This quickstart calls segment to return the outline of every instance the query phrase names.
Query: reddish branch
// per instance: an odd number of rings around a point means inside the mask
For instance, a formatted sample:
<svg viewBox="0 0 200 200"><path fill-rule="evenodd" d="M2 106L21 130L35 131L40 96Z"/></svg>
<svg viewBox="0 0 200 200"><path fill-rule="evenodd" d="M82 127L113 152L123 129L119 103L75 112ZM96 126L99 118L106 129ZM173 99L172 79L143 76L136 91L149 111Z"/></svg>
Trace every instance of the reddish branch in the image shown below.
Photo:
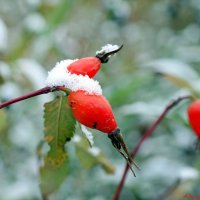
<svg viewBox="0 0 200 200"><path fill-rule="evenodd" d="M67 91L67 89L62 86L57 86L52 88L50 87L45 87L41 89L31 92L25 95L19 96L21 97L14 98L5 102L1 103L0 105L0 109L10 105L14 103L16 103L23 100L34 97L35 96L36 96L48 93L55 91L61 90L63 91Z"/></svg>
<svg viewBox="0 0 200 200"><path fill-rule="evenodd" d="M159 125L170 110L183 100L185 99L192 98L192 96L188 95L187 96L179 97L179 98L175 100L170 103L169 104L155 121L155 122L150 125L150 126L144 134L137 145L133 150L132 155L131 153L132 158L134 158L140 149L145 140L152 135L153 132L156 128ZM120 181L118 185L114 195L113 200L118 200L120 196L120 194L123 188L129 169L129 167L127 163L124 170L124 172Z"/></svg>

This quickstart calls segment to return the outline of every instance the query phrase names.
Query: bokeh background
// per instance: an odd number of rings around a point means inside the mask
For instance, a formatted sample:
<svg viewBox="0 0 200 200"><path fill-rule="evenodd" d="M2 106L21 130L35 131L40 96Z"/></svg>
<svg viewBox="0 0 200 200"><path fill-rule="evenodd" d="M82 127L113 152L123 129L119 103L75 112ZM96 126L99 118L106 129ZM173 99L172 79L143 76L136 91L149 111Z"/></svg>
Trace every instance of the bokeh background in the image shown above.
<svg viewBox="0 0 200 200"><path fill-rule="evenodd" d="M200 94L200 4L198 0L151 0L101 0L97 1L87 0L16 0L0 0L0 100L4 101L9 99L43 87L47 73L57 62L63 59L71 59L94 55L104 44L124 44L124 48L106 64L102 66L101 70L95 78L101 83L104 94L109 100L113 108L125 139L130 149L134 148L142 135L150 124L158 117L168 103L179 96L191 93L197 96ZM180 199L185 194L200 195L200 181L199 177L200 161L199 152L194 151L196 138L188 123L186 112L189 101L185 100L171 111L156 130L151 138L146 141L137 155L136 160L141 170L135 179L130 172L120 198L130 200L135 199L139 200L160 199ZM0 111L0 199L11 200L41 200L38 177L38 160L36 154L36 147L43 137L43 103L54 99L52 94L37 97L18 103ZM98 165L89 170L82 167L76 156L73 143L68 143L67 148L70 156L70 174L59 190L49 197L53 200L79 200L103 200L112 199L117 185L121 177L125 163L123 159L111 145L105 134L93 130L95 146L101 149L116 169L115 174L109 175Z"/></svg>

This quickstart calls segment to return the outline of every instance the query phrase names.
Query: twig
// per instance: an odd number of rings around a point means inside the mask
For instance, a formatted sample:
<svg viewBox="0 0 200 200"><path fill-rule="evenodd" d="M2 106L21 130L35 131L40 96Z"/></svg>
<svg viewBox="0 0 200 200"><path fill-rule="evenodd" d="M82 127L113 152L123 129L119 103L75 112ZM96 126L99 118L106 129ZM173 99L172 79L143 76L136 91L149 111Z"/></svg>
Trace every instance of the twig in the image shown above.
<svg viewBox="0 0 200 200"><path fill-rule="evenodd" d="M147 130L143 135L136 147L133 150L132 155L131 153L132 158L134 158L140 149L145 140L152 135L153 132L162 121L169 111L184 99L189 99L193 97L189 95L181 97L180 97L170 103L169 104L155 121L155 122L152 123ZM120 196L120 194L123 188L127 175L129 168L128 164L126 164L122 177L117 187L114 195L113 200L118 200Z"/></svg>
<svg viewBox="0 0 200 200"><path fill-rule="evenodd" d="M62 86L57 86L52 88L50 87L45 87L43 88L29 93L16 98L14 98L5 102L1 103L0 105L0 109L1 109L12 104L16 103L20 101L22 101L26 99L31 98L35 96L36 96L48 93L58 90L61 90L66 92L69 90L67 89Z"/></svg>

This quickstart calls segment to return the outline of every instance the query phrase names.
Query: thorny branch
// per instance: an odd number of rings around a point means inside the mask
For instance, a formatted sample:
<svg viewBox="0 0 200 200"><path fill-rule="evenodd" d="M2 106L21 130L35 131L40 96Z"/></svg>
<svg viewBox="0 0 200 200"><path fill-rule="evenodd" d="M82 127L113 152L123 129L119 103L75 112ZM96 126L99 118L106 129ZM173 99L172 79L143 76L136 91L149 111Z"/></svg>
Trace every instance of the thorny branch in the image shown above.
<svg viewBox="0 0 200 200"><path fill-rule="evenodd" d="M145 140L151 136L153 132L162 121L171 109L181 102L182 100L186 99L190 99L194 98L190 95L188 95L180 97L173 101L168 104L168 105L160 115L149 127L143 135L140 140L136 147L133 150L131 155L133 159L134 158L140 149ZM113 200L118 200L120 196L122 190L126 179L129 168L128 164L126 164L122 177L116 189L115 193L113 197Z"/></svg>

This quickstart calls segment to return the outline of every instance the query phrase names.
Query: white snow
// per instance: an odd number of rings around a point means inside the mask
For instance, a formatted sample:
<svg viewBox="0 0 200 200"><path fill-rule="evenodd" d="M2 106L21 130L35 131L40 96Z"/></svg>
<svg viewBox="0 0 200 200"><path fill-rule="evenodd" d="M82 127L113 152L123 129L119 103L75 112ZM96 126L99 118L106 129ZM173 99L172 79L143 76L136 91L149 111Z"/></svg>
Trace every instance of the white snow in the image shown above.
<svg viewBox="0 0 200 200"><path fill-rule="evenodd" d="M79 59L70 60L72 59L68 59L66 60L61 60L61 61L56 63L56 65L51 71L56 69L57 70L56 68L60 69L64 70L63 69L67 70L65 69L72 63L78 60Z"/></svg>
<svg viewBox="0 0 200 200"><path fill-rule="evenodd" d="M81 137L78 135L74 135L73 139L71 140L75 143L79 143L81 141Z"/></svg>
<svg viewBox="0 0 200 200"><path fill-rule="evenodd" d="M86 74L86 76L81 75L71 74L67 69L68 66L76 60L65 60L58 62L54 68L49 72L48 71L48 76L46 80L46 86L50 87L59 86L63 86L73 91L83 90L91 94L101 95L102 94L102 90L100 84L99 86L99 82L89 78Z"/></svg>
<svg viewBox="0 0 200 200"><path fill-rule="evenodd" d="M104 46L100 49L102 50L96 51L96 55L99 54L106 53L117 50L119 47L118 45L116 45L108 44Z"/></svg>
<svg viewBox="0 0 200 200"><path fill-rule="evenodd" d="M91 147L90 147L87 149L88 153L89 153L94 156L98 156L101 152L101 150L97 147L93 147L95 146ZM81 142L81 137L78 135L74 135L73 139L71 140L75 143L77 143Z"/></svg>
<svg viewBox="0 0 200 200"><path fill-rule="evenodd" d="M3 52L7 49L8 39L8 32L7 27L3 20L0 18L0 51Z"/></svg>
<svg viewBox="0 0 200 200"><path fill-rule="evenodd" d="M188 64L176 59L162 58L163 59L159 59L151 61L145 65L143 66L148 68L149 67L154 69L159 72L163 74L167 74L172 75L176 77L180 78L184 80L188 80L186 81L191 82L194 80L198 80L199 78L199 77L196 71L189 65Z"/></svg>
<svg viewBox="0 0 200 200"><path fill-rule="evenodd" d="M17 59L16 65L18 72L16 72L19 77L23 77L24 79L24 76L31 82L34 87L34 88L38 88L45 83L44 82L44 81L46 77L46 72L42 66L37 62L35 60L22 58L18 60Z"/></svg>
<svg viewBox="0 0 200 200"><path fill-rule="evenodd" d="M93 146L94 142L93 138L94 138L91 132L83 125L81 125L81 129L83 133L86 137L90 144L90 146Z"/></svg>
<svg viewBox="0 0 200 200"><path fill-rule="evenodd" d="M90 153L94 156L98 156L100 153L101 152L99 148L95 147L91 147L93 148L89 148L88 151Z"/></svg>
<svg viewBox="0 0 200 200"><path fill-rule="evenodd" d="M194 179L198 179L199 175L199 172L194 168L190 167L186 167L182 168L179 172L179 177L182 179L180 180Z"/></svg>
<svg viewBox="0 0 200 200"><path fill-rule="evenodd" d="M25 26L28 30L36 33L40 32L44 30L46 25L46 22L43 16L37 13L34 13L29 15L25 18L24 22Z"/></svg>
<svg viewBox="0 0 200 200"><path fill-rule="evenodd" d="M3 78L8 79L11 74L11 72L10 68L8 64L2 61L0 61L0 74Z"/></svg>

